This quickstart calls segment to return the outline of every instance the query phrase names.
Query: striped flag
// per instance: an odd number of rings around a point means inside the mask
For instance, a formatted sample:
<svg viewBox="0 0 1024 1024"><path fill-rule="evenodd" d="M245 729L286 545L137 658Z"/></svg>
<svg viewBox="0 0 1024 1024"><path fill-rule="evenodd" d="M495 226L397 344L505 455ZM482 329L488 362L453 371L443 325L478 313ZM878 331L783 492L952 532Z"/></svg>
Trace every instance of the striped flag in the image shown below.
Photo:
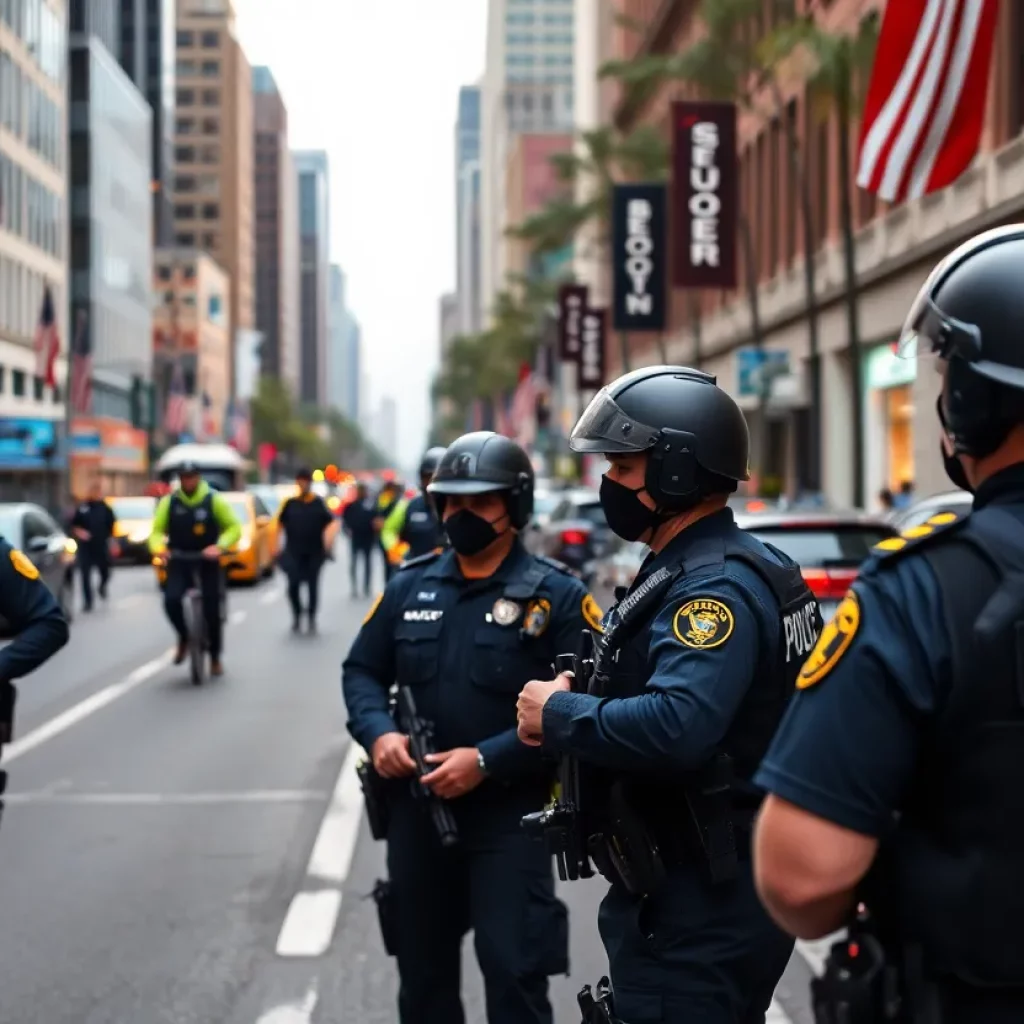
<svg viewBox="0 0 1024 1024"><path fill-rule="evenodd" d="M232 410L229 442L242 454L247 454L251 447L251 427L248 403L243 400L232 404Z"/></svg>
<svg viewBox="0 0 1024 1024"><path fill-rule="evenodd" d="M532 429L538 392L538 377L531 369L528 363L522 363L519 374L519 382L514 392L511 406L510 423L513 435L522 444L525 438L532 441Z"/></svg>
<svg viewBox="0 0 1024 1024"><path fill-rule="evenodd" d="M72 356L70 391L69 399L73 413L81 415L90 415L92 408L92 379L93 361L88 312L81 309L77 311L75 332L72 344Z"/></svg>
<svg viewBox="0 0 1024 1024"><path fill-rule="evenodd" d="M51 289L47 283L44 289L39 321L34 335L33 346L36 357L36 376L43 380L45 386L56 387L56 360L60 350L60 342Z"/></svg>
<svg viewBox="0 0 1024 1024"><path fill-rule="evenodd" d="M886 5L862 121L857 185L889 202L901 202L947 187L967 169L977 153L983 125L998 6L997 0L901 0Z"/></svg>
<svg viewBox="0 0 1024 1024"><path fill-rule="evenodd" d="M206 441L214 439L217 435L217 423L213 401L207 391L203 389L200 400L200 421L196 432L199 440Z"/></svg>
<svg viewBox="0 0 1024 1024"><path fill-rule="evenodd" d="M183 367L180 360L175 363L165 406L164 426L168 434L177 436L185 431L188 421L188 398Z"/></svg>

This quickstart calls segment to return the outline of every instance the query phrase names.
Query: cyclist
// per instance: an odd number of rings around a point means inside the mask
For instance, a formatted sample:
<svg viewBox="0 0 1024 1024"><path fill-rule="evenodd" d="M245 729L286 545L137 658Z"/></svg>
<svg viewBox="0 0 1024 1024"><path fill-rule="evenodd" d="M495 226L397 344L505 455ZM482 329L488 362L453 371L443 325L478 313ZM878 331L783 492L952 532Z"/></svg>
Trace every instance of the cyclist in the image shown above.
<svg viewBox="0 0 1024 1024"><path fill-rule="evenodd" d="M178 636L178 647L173 664L181 664L188 655L188 638L182 601L196 573L202 591L203 609L209 647L211 676L222 676L221 570L219 558L239 541L241 525L227 500L202 479L198 467L186 461L179 469L180 488L161 499L156 511L149 543L151 553L167 566L167 574L164 592L165 611ZM193 563L173 559L174 551L201 553L205 560L197 566Z"/></svg>

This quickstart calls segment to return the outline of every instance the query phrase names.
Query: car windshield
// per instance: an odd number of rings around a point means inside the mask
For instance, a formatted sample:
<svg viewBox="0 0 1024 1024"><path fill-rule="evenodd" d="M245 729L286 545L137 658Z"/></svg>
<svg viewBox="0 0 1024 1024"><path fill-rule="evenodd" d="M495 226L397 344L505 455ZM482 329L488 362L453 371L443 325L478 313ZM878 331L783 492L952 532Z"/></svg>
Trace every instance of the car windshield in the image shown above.
<svg viewBox="0 0 1024 1024"><path fill-rule="evenodd" d="M139 497L119 498L110 499L109 503L117 520L144 520L153 518L155 511L155 498Z"/></svg>
<svg viewBox="0 0 1024 1024"><path fill-rule="evenodd" d="M251 517L249 500L244 497L230 497L226 499L232 510L241 523L245 524L249 522Z"/></svg>
<svg viewBox="0 0 1024 1024"><path fill-rule="evenodd" d="M253 491L263 502L271 515L274 515L281 504L283 500L283 494L272 488L260 488Z"/></svg>
<svg viewBox="0 0 1024 1024"><path fill-rule="evenodd" d="M558 498L552 494L536 494L534 500L534 513L540 515L546 515L550 514L558 503Z"/></svg>
<svg viewBox="0 0 1024 1024"><path fill-rule="evenodd" d="M762 540L773 545L788 555L803 568L823 568L859 565L869 554L871 547L893 534L883 526L856 524L830 524L819 527L798 526L788 527L784 524L770 527L750 526L747 531Z"/></svg>
<svg viewBox="0 0 1024 1024"><path fill-rule="evenodd" d="M0 534L14 546L21 546L22 540L21 513L12 508L0 506Z"/></svg>

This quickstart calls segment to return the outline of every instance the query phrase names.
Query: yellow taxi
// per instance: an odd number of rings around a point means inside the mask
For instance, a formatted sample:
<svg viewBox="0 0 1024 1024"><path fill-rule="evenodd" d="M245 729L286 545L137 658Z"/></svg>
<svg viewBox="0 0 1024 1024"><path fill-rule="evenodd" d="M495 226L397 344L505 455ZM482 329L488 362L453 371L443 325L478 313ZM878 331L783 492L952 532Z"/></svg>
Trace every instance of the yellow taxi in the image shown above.
<svg viewBox="0 0 1024 1024"><path fill-rule="evenodd" d="M150 559L148 543L156 508L157 498L150 496L108 496L105 500L114 513L116 522L113 536L118 546L117 561L138 564L147 564Z"/></svg>
<svg viewBox="0 0 1024 1024"><path fill-rule="evenodd" d="M237 545L220 559L230 582L255 584L272 573L277 553L273 520L259 496L248 492L222 492L222 496L232 508L241 525L241 536ZM163 586L166 576L165 570L158 565L155 567L160 585Z"/></svg>

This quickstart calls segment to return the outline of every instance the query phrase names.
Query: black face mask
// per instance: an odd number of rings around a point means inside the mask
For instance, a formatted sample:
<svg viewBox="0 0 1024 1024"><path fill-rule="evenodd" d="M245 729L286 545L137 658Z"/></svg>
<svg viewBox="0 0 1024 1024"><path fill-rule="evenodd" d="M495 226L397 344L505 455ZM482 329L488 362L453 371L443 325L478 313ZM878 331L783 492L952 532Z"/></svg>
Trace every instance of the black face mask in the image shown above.
<svg viewBox="0 0 1024 1024"><path fill-rule="evenodd" d="M955 487L973 494L974 490L967 477L962 463L958 457L948 453L945 445L940 440L940 452L946 474ZM937 412L943 430L947 432L947 423L943 408L941 395L937 402Z"/></svg>
<svg viewBox="0 0 1024 1024"><path fill-rule="evenodd" d="M617 535L626 541L637 541L646 530L657 527L663 520L656 511L647 507L638 496L644 487L631 489L603 475L600 487L600 502L606 516L609 528Z"/></svg>
<svg viewBox="0 0 1024 1024"><path fill-rule="evenodd" d="M460 509L448 517L444 522L444 527L453 548L457 553L466 556L473 556L483 551L501 536L492 523L468 509Z"/></svg>

